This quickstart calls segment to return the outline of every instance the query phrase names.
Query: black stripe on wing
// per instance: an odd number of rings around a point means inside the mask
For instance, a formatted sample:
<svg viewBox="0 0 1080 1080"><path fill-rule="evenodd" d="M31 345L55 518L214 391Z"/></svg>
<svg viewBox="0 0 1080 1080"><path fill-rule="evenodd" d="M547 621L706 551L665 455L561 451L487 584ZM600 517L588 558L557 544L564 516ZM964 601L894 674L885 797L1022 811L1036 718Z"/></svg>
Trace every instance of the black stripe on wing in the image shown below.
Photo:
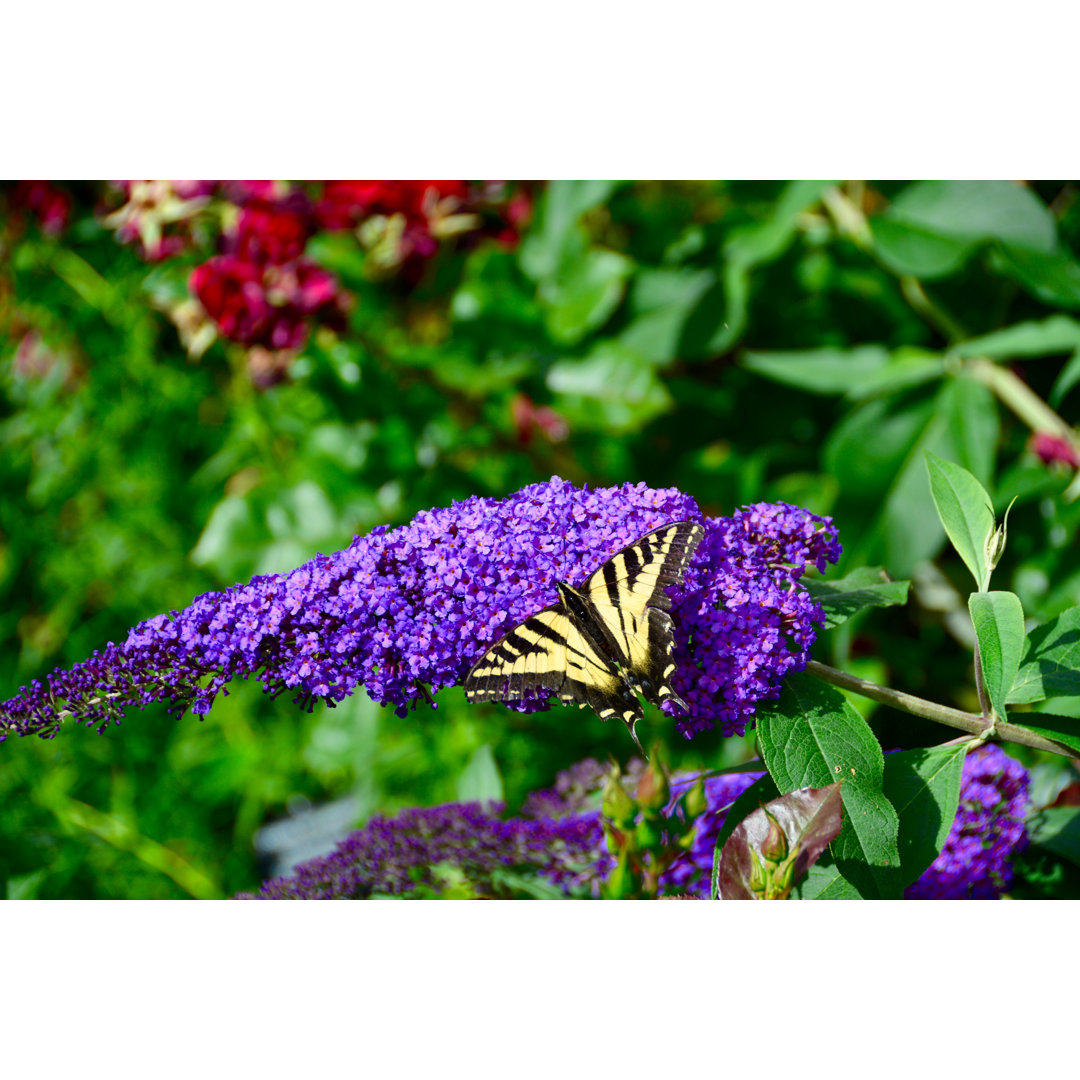
<svg viewBox="0 0 1080 1080"><path fill-rule="evenodd" d="M596 603L629 608L636 613L642 613L647 605L669 610L670 601L665 589L680 582L704 533L703 526L692 522L684 521L662 526L646 534L616 554L587 579L581 590Z"/></svg>
<svg viewBox="0 0 1080 1080"><path fill-rule="evenodd" d="M565 680L567 635L570 623L561 605L555 605L535 613L493 645L474 665L463 683L469 701L501 700L508 701L547 697L541 690L558 691Z"/></svg>

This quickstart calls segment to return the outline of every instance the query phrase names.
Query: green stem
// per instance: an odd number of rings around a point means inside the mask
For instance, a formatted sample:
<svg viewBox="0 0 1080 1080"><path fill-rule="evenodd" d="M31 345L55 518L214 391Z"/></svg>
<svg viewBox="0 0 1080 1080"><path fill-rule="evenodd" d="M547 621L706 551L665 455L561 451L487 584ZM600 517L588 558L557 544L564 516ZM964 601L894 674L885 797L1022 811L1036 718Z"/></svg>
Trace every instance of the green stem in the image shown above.
<svg viewBox="0 0 1080 1080"><path fill-rule="evenodd" d="M964 362L964 369L989 389L1034 432L1044 432L1064 438L1080 451L1080 439L1074 429L1052 409L1021 379L1010 368L976 356Z"/></svg>
<svg viewBox="0 0 1080 1080"><path fill-rule="evenodd" d="M1076 752L1067 746L1016 725L1002 721L992 724L982 717L875 684L811 660L807 666L807 673L839 688L853 692L901 711L961 730L984 740L992 738L1018 744L1072 758L1076 756Z"/></svg>
<svg viewBox="0 0 1080 1080"><path fill-rule="evenodd" d="M939 304L930 299L919 280L915 276L906 275L899 278L901 291L909 304L925 321L950 341L959 341L969 336L963 326Z"/></svg>

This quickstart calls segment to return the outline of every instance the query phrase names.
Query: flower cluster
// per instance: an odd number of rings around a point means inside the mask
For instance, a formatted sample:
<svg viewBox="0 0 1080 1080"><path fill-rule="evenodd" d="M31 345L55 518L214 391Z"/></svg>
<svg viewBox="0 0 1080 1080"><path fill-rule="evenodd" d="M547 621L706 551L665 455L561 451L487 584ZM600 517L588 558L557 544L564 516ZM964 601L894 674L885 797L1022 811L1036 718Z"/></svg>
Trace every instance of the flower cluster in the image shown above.
<svg viewBox="0 0 1080 1080"><path fill-rule="evenodd" d="M905 893L907 899L995 899L1008 890L1012 882L1011 855L1027 846L1024 818L1028 801L1029 775L1021 765L996 746L988 745L969 753L964 762L958 811L943 849L932 865Z"/></svg>
<svg viewBox="0 0 1080 1080"><path fill-rule="evenodd" d="M501 818L496 806L454 805L406 811L394 818L377 817L340 843L334 853L302 863L292 874L264 883L256 899L364 898L373 894L409 895L438 893L442 880L434 868L450 866L463 873L472 895L498 896L502 873L533 873L570 894L595 896L616 861L606 850L598 803L608 768L588 758L558 775L554 787L530 795L517 818ZM1011 883L1010 856L1027 842L1022 820L1028 782L1026 770L996 747L987 746L970 754L964 763L960 809L940 857L905 894L908 899L997 898ZM740 773L705 779L706 808L695 821L692 848L661 877L661 895L709 898L714 846L730 805L762 774ZM682 813L681 797L696 779L676 776L672 782L672 800L664 814ZM635 758L627 774L641 773L643 763Z"/></svg>
<svg viewBox="0 0 1080 1080"><path fill-rule="evenodd" d="M223 237L225 252L196 267L189 278L189 288L224 336L243 345L258 345L274 351L299 349L304 344L311 325L317 321L341 328L347 304L334 275L303 254L307 243L315 228L314 212L308 197L298 190L274 199L271 192L245 190L241 195L245 201L236 220L235 229Z"/></svg>
<svg viewBox="0 0 1080 1080"><path fill-rule="evenodd" d="M381 278L400 271L411 284L443 242L463 234L492 235L504 243L514 243L532 208L526 192L510 197L505 184L455 181L325 181L299 185L267 181L117 181L125 202L104 219L121 241L136 244L143 258L159 262L191 249L207 249L218 227L217 253L195 268L189 279L189 290L222 336L249 348L283 352L302 348L312 324L324 324L340 330L349 301L334 275L305 254L308 241L317 231L352 229L365 251L368 276ZM189 323L193 316L182 304L174 314L175 321Z"/></svg>
<svg viewBox="0 0 1080 1080"><path fill-rule="evenodd" d="M0 706L0 734L52 734L66 716L97 727L121 718L125 708L164 700L174 709L204 715L229 680L256 675L270 694L292 691L295 701L337 703L363 685L374 700L404 712L421 694L458 683L483 650L514 625L557 600L556 581L578 584L606 559L652 529L675 520L702 520L694 500L675 489L654 490L640 484L593 491L554 478L500 500L477 497L419 514L410 524L391 530L380 526L333 555L319 555L291 573L263 575L219 593L202 594L187 609L154 616L132 629L123 645L111 645L69 671L58 670ZM693 706L678 725L688 736L719 721L727 731L744 729L760 699L778 694L781 678L804 664L818 610L795 581L806 558L835 558L839 548L827 520L780 503L705 522L706 536L679 589L672 589L680 663L672 684ZM548 707L545 700L514 705L525 712Z"/></svg>
<svg viewBox="0 0 1080 1080"><path fill-rule="evenodd" d="M694 564L706 569L676 601L671 614L681 632L676 635L676 660L680 677L679 692L689 706L689 715L678 723L686 737L719 724L726 734L743 734L758 701L778 698L782 679L803 669L815 635L814 624L822 622L822 612L797 583L809 563L823 573L827 564L838 560L841 550L830 520L786 504L755 504L728 517L710 520Z"/></svg>
<svg viewBox="0 0 1080 1080"><path fill-rule="evenodd" d="M249 583L199 597L185 611L159 615L133 628L123 646L111 645L68 672L59 671L0 707L0 733L51 733L65 714L97 726L122 716L124 706L162 700L203 715L230 679L257 674L270 694L292 689L298 701L322 698L334 705L363 684L374 700L403 709L429 686L434 689L456 683L484 648L517 622L556 600L555 581L581 582L597 565L647 531L674 520L701 520L695 502L675 489L653 490L641 485L590 491L554 478L501 501L475 497L447 508L423 512L410 524L391 531L381 526L334 555L321 555L289 574L258 576ZM687 734L720 720L728 730L744 728L760 698L778 693L781 678L804 659L817 609L794 583L806 553L835 558L836 542L823 520L781 503L706 522L706 537L675 598L681 662L673 684L696 710L680 724ZM727 620L708 608L713 597L744 611ZM716 672L731 654L739 660L729 683L717 683ZM684 645L687 632L695 636L693 652ZM755 651L750 636L760 633L762 647ZM536 702L517 706L527 711L546 706ZM714 693L702 693L701 683L707 679Z"/></svg>
<svg viewBox="0 0 1080 1080"><path fill-rule="evenodd" d="M337 846L333 853L307 861L288 876L265 883L257 895L242 894L239 899L360 899L375 895L439 894L447 883L459 885L458 879L439 877L439 867L451 867L466 879L469 896L498 897L508 884L502 874L530 872L567 892L594 889L609 869L610 857L603 853L598 822L589 816L558 819L501 818L498 805L472 803L406 810L394 818L376 817Z"/></svg>

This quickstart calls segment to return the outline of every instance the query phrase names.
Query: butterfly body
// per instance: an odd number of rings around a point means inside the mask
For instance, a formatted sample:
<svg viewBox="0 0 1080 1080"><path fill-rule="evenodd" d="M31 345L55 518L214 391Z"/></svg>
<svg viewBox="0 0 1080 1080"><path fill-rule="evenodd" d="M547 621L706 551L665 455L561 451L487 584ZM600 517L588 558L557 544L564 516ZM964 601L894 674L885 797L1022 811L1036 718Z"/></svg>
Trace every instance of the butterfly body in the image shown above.
<svg viewBox="0 0 1080 1080"><path fill-rule="evenodd" d="M466 693L470 701L540 699L546 689L564 702L591 706L603 720L619 715L636 741L634 726L644 715L637 693L658 706L668 700L686 711L687 706L668 683L674 671L672 627L666 588L679 582L704 532L695 522L677 522L649 532L605 562L577 588L565 582L556 583L558 602L533 614L485 652L465 680Z"/></svg>

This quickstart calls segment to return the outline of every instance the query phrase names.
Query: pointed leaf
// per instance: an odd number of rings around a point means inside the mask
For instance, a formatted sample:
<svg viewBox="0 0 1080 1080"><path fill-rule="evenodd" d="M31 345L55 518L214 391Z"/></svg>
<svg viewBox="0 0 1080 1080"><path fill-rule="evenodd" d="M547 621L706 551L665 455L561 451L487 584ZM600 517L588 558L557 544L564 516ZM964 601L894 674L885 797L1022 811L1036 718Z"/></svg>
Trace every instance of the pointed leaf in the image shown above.
<svg viewBox="0 0 1080 1080"><path fill-rule="evenodd" d="M822 607L826 614L825 628L834 627L844 622L856 612L867 607L881 607L906 604L910 581L889 581L885 571L882 567L863 567L840 579L826 581L804 580L803 584L812 598Z"/></svg>
<svg viewBox="0 0 1080 1080"><path fill-rule="evenodd" d="M969 609L976 632L984 684L994 711L999 719L1006 719L1006 699L1016 680L1025 643L1024 618L1020 600L1014 593L1002 591L972 593L969 598Z"/></svg>
<svg viewBox="0 0 1080 1080"><path fill-rule="evenodd" d="M905 887L915 881L931 864L940 852L949 834L957 811L962 770L967 748L961 745L917 749L885 755L884 789L899 816L899 848L902 882Z"/></svg>
<svg viewBox="0 0 1080 1080"><path fill-rule="evenodd" d="M1036 702L1051 696L1067 696L1080 695L1080 607L1073 607L1041 626L1035 628L1029 633L1018 674L1006 701L1011 704Z"/></svg>
<svg viewBox="0 0 1080 1080"><path fill-rule="evenodd" d="M1080 322L1070 317L1058 314L1044 320L1023 322L985 335L962 342L950 349L951 354L964 358L980 356L991 359L1009 359L1021 357L1043 357L1073 351L1080 347Z"/></svg>
<svg viewBox="0 0 1080 1080"><path fill-rule="evenodd" d="M822 786L843 778L844 829L830 849L841 871L865 896L888 898L900 896L897 813L883 792L884 763L880 746L863 718L839 691L803 674L787 679L780 700L758 711L758 734L762 755L780 791L786 792L809 786Z"/></svg>
<svg viewBox="0 0 1080 1080"><path fill-rule="evenodd" d="M988 578L985 544L994 529L994 519L990 497L978 480L968 470L926 451L931 491L939 516L953 545L975 578L977 589L984 589Z"/></svg>
<svg viewBox="0 0 1080 1080"><path fill-rule="evenodd" d="M821 788L805 788L771 800L767 805L752 812L733 831L722 851L719 874L720 897L724 899L764 899L783 898L817 860L840 831L842 822L841 782ZM755 890L753 879L755 865L770 865L777 865L779 880L774 880L772 889ZM777 837L781 832L783 837L777 844Z"/></svg>

